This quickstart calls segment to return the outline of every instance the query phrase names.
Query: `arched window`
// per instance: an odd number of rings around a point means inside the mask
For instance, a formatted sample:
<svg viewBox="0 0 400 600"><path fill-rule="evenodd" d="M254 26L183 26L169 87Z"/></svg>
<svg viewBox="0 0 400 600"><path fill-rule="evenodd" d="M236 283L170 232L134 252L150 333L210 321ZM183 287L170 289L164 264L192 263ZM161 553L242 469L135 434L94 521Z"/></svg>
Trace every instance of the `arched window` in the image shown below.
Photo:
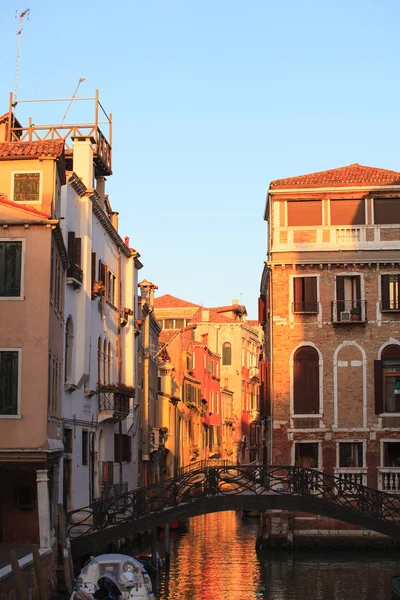
<svg viewBox="0 0 400 600"><path fill-rule="evenodd" d="M98 339L98 383L101 383L102 381L102 368L101 370L102 364L102 341L100 336Z"/></svg>
<svg viewBox="0 0 400 600"><path fill-rule="evenodd" d="M396 413L400 412L400 345L389 345L382 350L381 361L376 361L381 372L378 376L378 381L375 381L375 394L380 392L382 396L382 400L379 412L385 412ZM381 389L377 390L380 381ZM376 373L376 365L375 367L375 375Z"/></svg>
<svg viewBox="0 0 400 600"><path fill-rule="evenodd" d="M111 344L109 341L108 346L108 383L111 383L112 381L112 357Z"/></svg>
<svg viewBox="0 0 400 600"><path fill-rule="evenodd" d="M103 379L104 383L109 383L109 381L107 379L108 372L107 367L108 360L107 359L107 343L106 339L104 339L103 350Z"/></svg>
<svg viewBox="0 0 400 600"><path fill-rule="evenodd" d="M295 352L294 359L293 377L294 381L294 414L319 414L319 356L317 351L311 346L302 346Z"/></svg>
<svg viewBox="0 0 400 600"><path fill-rule="evenodd" d="M229 342L225 342L222 347L222 364L225 365L231 365L232 363L232 348L230 343Z"/></svg>
<svg viewBox="0 0 400 600"><path fill-rule="evenodd" d="M65 382L71 382L72 370L72 363L73 343L74 333L73 326L73 322L71 316L69 316L66 323L65 336L65 369L64 378Z"/></svg>

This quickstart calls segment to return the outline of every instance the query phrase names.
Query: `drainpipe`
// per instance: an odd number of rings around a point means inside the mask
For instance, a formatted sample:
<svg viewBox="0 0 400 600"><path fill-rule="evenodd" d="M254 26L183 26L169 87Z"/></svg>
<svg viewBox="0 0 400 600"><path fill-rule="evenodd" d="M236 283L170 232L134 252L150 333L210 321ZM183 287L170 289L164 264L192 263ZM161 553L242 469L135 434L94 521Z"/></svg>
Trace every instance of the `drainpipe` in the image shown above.
<svg viewBox="0 0 400 600"><path fill-rule="evenodd" d="M117 307L118 311L117 316L117 330L118 332L117 337L118 341L117 346L117 357L118 379L118 384L122 384L122 343L121 322L120 318L121 312L121 300L122 302L121 293L121 252L120 247L118 247L117 254ZM122 437L122 422L120 419L119 424L119 439L118 443L119 447L119 455L120 459L119 464L119 478L121 486L123 482L123 475L122 452L123 448Z"/></svg>

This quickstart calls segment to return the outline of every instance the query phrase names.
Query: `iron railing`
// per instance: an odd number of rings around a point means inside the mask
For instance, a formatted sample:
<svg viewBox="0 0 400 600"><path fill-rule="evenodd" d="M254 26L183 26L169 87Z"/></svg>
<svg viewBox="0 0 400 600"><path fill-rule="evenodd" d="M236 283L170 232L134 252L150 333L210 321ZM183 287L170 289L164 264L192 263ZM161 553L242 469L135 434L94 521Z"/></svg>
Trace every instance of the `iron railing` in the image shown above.
<svg viewBox="0 0 400 600"><path fill-rule="evenodd" d="M82 284L83 278L83 271L79 265L75 264L70 264L70 265L67 270L67 277L72 278L78 282L80 284Z"/></svg>
<svg viewBox="0 0 400 600"><path fill-rule="evenodd" d="M128 522L132 531L189 516L217 510L228 510L240 506L244 508L251 506L264 510L273 507L291 506L291 509L320 514L359 525L400 539L400 497L362 485L355 480L333 476L314 469L290 466L239 465L208 466L201 467L202 460L197 469L183 473L176 478L162 481L74 511L68 514L68 533L72 541L87 538L80 544L89 547L94 534L100 533L110 535L119 527L119 531L126 531Z"/></svg>

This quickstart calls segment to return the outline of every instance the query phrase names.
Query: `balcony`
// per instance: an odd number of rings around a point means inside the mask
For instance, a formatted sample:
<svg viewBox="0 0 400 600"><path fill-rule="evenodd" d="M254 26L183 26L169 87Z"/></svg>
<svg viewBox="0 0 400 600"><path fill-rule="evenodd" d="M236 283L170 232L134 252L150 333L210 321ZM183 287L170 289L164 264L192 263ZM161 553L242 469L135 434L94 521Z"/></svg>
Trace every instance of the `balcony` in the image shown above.
<svg viewBox="0 0 400 600"><path fill-rule="evenodd" d="M250 421L253 422L258 421L260 417L260 411L256 409L252 409L248 411Z"/></svg>
<svg viewBox="0 0 400 600"><path fill-rule="evenodd" d="M365 324L367 321L367 302L364 300L342 300L337 302L332 302L332 323L335 325L350 325Z"/></svg>
<svg viewBox="0 0 400 600"><path fill-rule="evenodd" d="M120 319L120 323L121 327L124 327L128 322L129 316L133 315L133 313L132 309L125 307L126 308L121 308L119 313Z"/></svg>
<svg viewBox="0 0 400 600"><path fill-rule="evenodd" d="M367 469L359 467L340 467L334 469L335 476L339 478L340 482L340 489L343 494L347 494L351 495L354 491L354 494L358 493L357 488L358 485L366 485L367 481Z"/></svg>
<svg viewBox="0 0 400 600"><path fill-rule="evenodd" d="M257 366L253 366L249 368L249 375L250 379L259 379L259 369Z"/></svg>
<svg viewBox="0 0 400 600"><path fill-rule="evenodd" d="M378 469L378 489L385 492L398 494L400 491L400 467L383 467Z"/></svg>
<svg viewBox="0 0 400 600"><path fill-rule="evenodd" d="M99 399L98 418L98 423L105 421L116 423L125 419L129 415L130 409L130 398L134 397L135 393L134 389L132 387L123 385L104 384L98 386L97 391Z"/></svg>
<svg viewBox="0 0 400 600"><path fill-rule="evenodd" d="M82 286L83 278L83 272L80 266L76 264L71 264L68 268L66 276L66 284L71 285L74 289L78 289Z"/></svg>

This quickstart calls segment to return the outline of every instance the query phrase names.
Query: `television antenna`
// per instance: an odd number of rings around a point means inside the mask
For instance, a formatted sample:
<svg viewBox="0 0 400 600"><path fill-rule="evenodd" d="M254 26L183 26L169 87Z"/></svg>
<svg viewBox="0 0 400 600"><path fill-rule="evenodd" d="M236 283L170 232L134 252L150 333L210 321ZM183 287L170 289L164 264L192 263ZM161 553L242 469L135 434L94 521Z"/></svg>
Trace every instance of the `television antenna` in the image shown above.
<svg viewBox="0 0 400 600"><path fill-rule="evenodd" d="M16 104L17 91L18 81L19 69L20 47L20 42L21 34L23 30L23 20L26 16L29 21L30 8L23 10L19 15L19 19L20 23L19 28L17 32L17 41L18 39L17 48L16 62L15 83L14 87L13 106L17 105ZM17 13L16 14L16 18L18 18Z"/></svg>
<svg viewBox="0 0 400 600"><path fill-rule="evenodd" d="M65 119L72 103L75 97L79 87L82 82L87 80L85 78L79 77L79 80L74 92L67 107L66 111L62 119L61 125L64 124Z"/></svg>

